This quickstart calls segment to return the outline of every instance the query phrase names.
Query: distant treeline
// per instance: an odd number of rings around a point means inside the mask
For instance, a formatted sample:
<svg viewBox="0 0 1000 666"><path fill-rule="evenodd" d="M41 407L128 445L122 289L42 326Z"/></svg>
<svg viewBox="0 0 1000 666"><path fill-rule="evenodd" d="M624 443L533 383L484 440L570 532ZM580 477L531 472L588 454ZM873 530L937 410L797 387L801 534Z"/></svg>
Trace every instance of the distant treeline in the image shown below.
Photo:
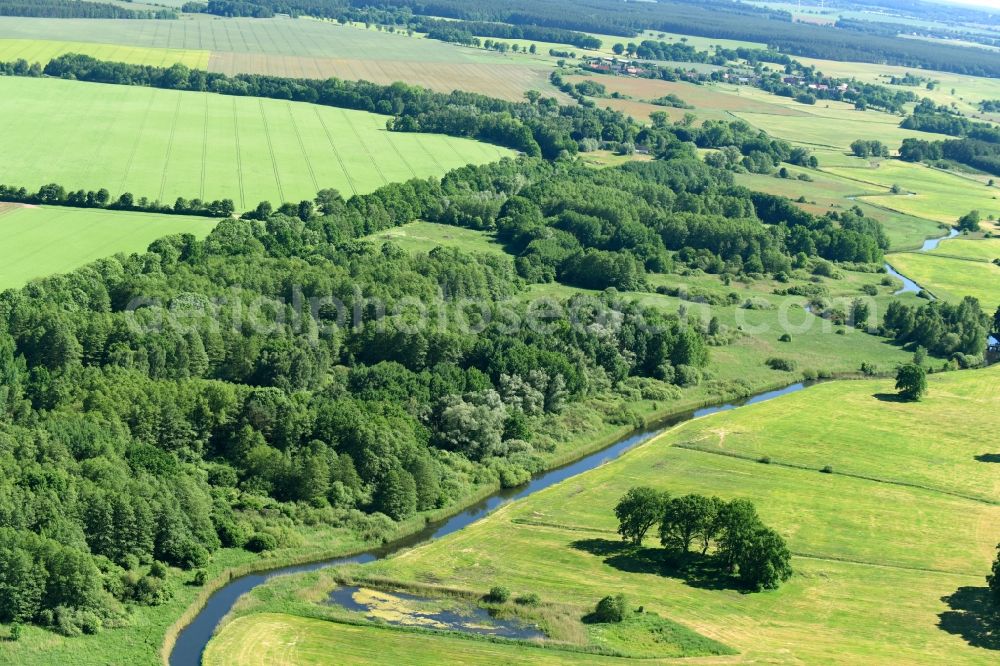
<svg viewBox="0 0 1000 666"><path fill-rule="evenodd" d="M151 11L129 9L114 4L77 0L0 0L0 16L56 18L151 19L178 19L177 13L167 9L159 9Z"/></svg>
<svg viewBox="0 0 1000 666"><path fill-rule="evenodd" d="M910 162L935 162L941 160L951 160L1000 177L1000 144L973 139L959 139L939 141L927 141L916 139L905 139L900 149L900 159Z"/></svg>
<svg viewBox="0 0 1000 666"><path fill-rule="evenodd" d="M410 24L414 29L433 35L442 31L458 31L472 36L535 41L565 44L587 49L599 49L602 45L601 40L591 35L571 30L533 25L515 25L482 21L444 20L416 16L414 21Z"/></svg>
<svg viewBox="0 0 1000 666"><path fill-rule="evenodd" d="M646 30L758 42L794 55L845 61L872 62L940 70L980 76L1000 77L1000 63L993 53L984 50L802 23L793 23L786 12L772 12L725 0L670 0L624 3L614 0L401 0L351 0L352 6L369 5L386 8L405 7L414 13L469 20L538 25L605 34L633 37Z"/></svg>

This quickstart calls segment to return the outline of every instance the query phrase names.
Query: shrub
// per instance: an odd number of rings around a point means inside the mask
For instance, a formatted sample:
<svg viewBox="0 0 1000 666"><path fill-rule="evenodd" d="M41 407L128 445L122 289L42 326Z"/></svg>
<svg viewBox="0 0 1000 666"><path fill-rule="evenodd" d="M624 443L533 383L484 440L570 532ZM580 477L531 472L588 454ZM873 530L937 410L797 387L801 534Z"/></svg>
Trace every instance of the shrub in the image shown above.
<svg viewBox="0 0 1000 666"><path fill-rule="evenodd" d="M827 465L820 469L821 473L829 474L833 474L833 469L831 465Z"/></svg>
<svg viewBox="0 0 1000 666"><path fill-rule="evenodd" d="M794 360L775 357L767 360L766 365L773 370L789 372L795 371L797 364Z"/></svg>
<svg viewBox="0 0 1000 666"><path fill-rule="evenodd" d="M763 464L771 464L771 458L768 456L764 456L760 458L758 462L762 463Z"/></svg>
<svg viewBox="0 0 1000 666"><path fill-rule="evenodd" d="M195 573L191 583L196 586L202 586L206 583L207 579L207 572L203 569L198 569Z"/></svg>
<svg viewBox="0 0 1000 666"><path fill-rule="evenodd" d="M10 627L9 639L13 642L17 642L20 638L22 634L22 624L15 622Z"/></svg>
<svg viewBox="0 0 1000 666"><path fill-rule="evenodd" d="M627 605L626 598L621 593L613 596L606 596L597 603L593 616L594 621L600 623L618 623L623 621L625 617Z"/></svg>
<svg viewBox="0 0 1000 666"><path fill-rule="evenodd" d="M485 598L487 602L494 603L506 603L510 598L510 590L503 586L493 586Z"/></svg>
<svg viewBox="0 0 1000 666"><path fill-rule="evenodd" d="M870 284L866 284L861 287L861 292L867 294L865 295L875 296L878 294L878 290L876 286Z"/></svg>
<svg viewBox="0 0 1000 666"><path fill-rule="evenodd" d="M537 606L540 602L540 597L535 593L529 593L520 596L515 599L515 603L520 605L531 606Z"/></svg>
<svg viewBox="0 0 1000 666"><path fill-rule="evenodd" d="M877 372L877 367L873 364L869 362L862 362L860 369L863 374L867 376L874 376Z"/></svg>
<svg viewBox="0 0 1000 666"><path fill-rule="evenodd" d="M779 338L779 342L791 342L792 340L791 336L787 333L783 333Z"/></svg>
<svg viewBox="0 0 1000 666"><path fill-rule="evenodd" d="M251 552L258 553L276 549L278 545L277 539L273 534L261 532L255 534L249 538L244 546L245 549Z"/></svg>

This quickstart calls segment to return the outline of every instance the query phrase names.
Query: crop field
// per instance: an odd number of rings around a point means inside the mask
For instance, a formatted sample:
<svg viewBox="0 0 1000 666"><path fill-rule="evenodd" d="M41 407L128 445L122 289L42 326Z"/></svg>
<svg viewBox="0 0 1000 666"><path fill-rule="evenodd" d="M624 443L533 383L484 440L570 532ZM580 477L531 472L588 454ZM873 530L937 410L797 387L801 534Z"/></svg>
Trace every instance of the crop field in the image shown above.
<svg viewBox="0 0 1000 666"><path fill-rule="evenodd" d="M264 200L279 202L312 198L317 190L332 186L347 195L370 191L389 182L440 174L464 164L490 162L513 152L488 144L440 135L392 133L385 130L386 116L287 101L44 79L0 78L0 120L5 128L0 145L5 158L0 168L0 182L33 188L55 181L69 189L106 187L114 197L123 192L171 203L177 197L209 199L231 198L241 210Z"/></svg>
<svg viewBox="0 0 1000 666"><path fill-rule="evenodd" d="M555 90L548 81L548 70L538 67L529 67L511 63L460 62L452 63L298 56L220 52L213 52L207 67L210 71L233 74L249 72L276 76L323 79L333 77L349 80L365 80L381 84L388 84L400 81L446 93L458 90L473 92L514 101L523 101L526 90L536 90L565 101L569 98Z"/></svg>
<svg viewBox="0 0 1000 666"><path fill-rule="evenodd" d="M128 45L99 44L89 42L16 39L0 39L0 61L12 61L22 58L32 63L37 62L44 64L51 59L67 53L81 53L98 59L135 64L168 67L176 63L181 63L191 68L204 69L208 67L210 53L206 50L145 47Z"/></svg>
<svg viewBox="0 0 1000 666"><path fill-rule="evenodd" d="M69 271L98 259L120 253L144 252L153 240L175 233L191 233L198 237L206 237L218 220L202 217L166 215L58 207L39 207L0 203L0 233L5 241L0 244L0 289L17 288L36 278Z"/></svg>
<svg viewBox="0 0 1000 666"><path fill-rule="evenodd" d="M893 160L881 162L877 168L852 168L836 167L824 168L829 172L861 183L887 187L898 184L912 195L871 198L865 200L905 214L928 219L947 224L954 224L958 218L972 210L979 210L984 219L991 214L1000 214L1000 190L985 185L973 179L918 164Z"/></svg>
<svg viewBox="0 0 1000 666"><path fill-rule="evenodd" d="M820 216L827 212L846 210L858 205L869 217L882 221L893 250L915 249L920 247L925 239L943 235L938 223L897 212L881 206L882 198L890 196L888 188L854 181L820 170L786 167L791 175L788 179L756 174L737 174L736 183L751 189L783 196L795 200L804 195L806 202L798 205L802 208ZM813 180L807 183L796 179L799 174L807 174ZM851 200L850 197L865 196L865 201ZM820 156L821 168L826 164L826 156Z"/></svg>
<svg viewBox="0 0 1000 666"><path fill-rule="evenodd" d="M460 89L520 101L525 91L533 89L556 95L547 80L553 60L463 47L434 40L310 19L220 19L200 17L176 21L136 20L67 19L56 22L41 19L0 17L0 52L7 59L25 58L30 61L42 61L71 50L107 59L158 65L180 61L192 66L228 74L253 73L292 77L362 79L380 83L405 82L444 92ZM172 62L169 53L178 54Z"/></svg>
<svg viewBox="0 0 1000 666"><path fill-rule="evenodd" d="M919 404L897 402L881 397L892 392L891 379L824 384L784 398L690 422L607 465L504 508L483 521L437 541L359 570L368 575L482 591L501 583L517 593L535 592L545 599L578 604L581 614L603 595L623 591L632 601L741 651L738 661L791 663L858 662L989 664L996 658L980 633L984 578L996 548L995 526L1000 519L1000 486L993 468L995 415L1000 405L1000 368L932 376L929 395ZM661 564L655 551L625 549L615 531L613 504L630 486L646 484L678 494L692 492L753 499L764 520L789 540L796 575L777 592L746 595L685 579ZM414 660L424 658L437 648L416 640L410 643ZM318 626L296 638L314 640L329 630ZM756 462L767 455L772 464ZM833 473L818 472L829 464Z"/></svg>

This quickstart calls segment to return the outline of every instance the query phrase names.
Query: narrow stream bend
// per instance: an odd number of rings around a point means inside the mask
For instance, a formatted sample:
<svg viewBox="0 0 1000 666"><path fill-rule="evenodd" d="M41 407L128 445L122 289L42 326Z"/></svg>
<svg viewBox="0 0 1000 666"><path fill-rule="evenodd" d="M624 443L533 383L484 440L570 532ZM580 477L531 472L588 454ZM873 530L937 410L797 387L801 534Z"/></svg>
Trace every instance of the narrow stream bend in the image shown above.
<svg viewBox="0 0 1000 666"><path fill-rule="evenodd" d="M280 568L235 578L212 594L203 608L179 634L169 657L169 666L195 666L200 664L202 654L217 627L241 595L252 590L274 576L304 572L351 563L365 563L384 558L405 549L448 535L482 519L506 503L526 497L555 484L583 473L619 457L631 449L672 427L695 418L730 410L740 406L762 402L802 390L815 382L800 382L778 390L764 392L747 399L686 412L669 417L636 432L603 449L588 455L576 461L539 474L526 484L516 488L501 490L449 518L430 523L420 531L386 545L353 555Z"/></svg>

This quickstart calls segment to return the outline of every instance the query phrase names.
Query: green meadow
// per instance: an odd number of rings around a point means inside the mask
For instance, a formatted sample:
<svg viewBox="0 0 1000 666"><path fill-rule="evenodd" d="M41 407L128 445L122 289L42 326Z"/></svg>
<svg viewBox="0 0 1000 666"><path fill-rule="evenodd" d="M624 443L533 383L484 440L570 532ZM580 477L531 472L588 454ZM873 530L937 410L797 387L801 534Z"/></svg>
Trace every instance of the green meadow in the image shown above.
<svg viewBox="0 0 1000 666"><path fill-rule="evenodd" d="M984 219L991 214L1000 214L1000 189L988 186L974 179L922 165L895 160L881 161L877 168L824 167L825 171L865 184L888 188L897 183L907 193L889 197L862 197L862 200L909 215L936 221L945 224L954 224L958 218L972 210L979 210Z"/></svg>
<svg viewBox="0 0 1000 666"><path fill-rule="evenodd" d="M191 233L198 237L205 237L216 224L217 220L202 217L152 214L60 207L31 207L0 203L0 233L5 241L0 244L0 290L21 287L32 279L69 271L98 259L120 253L143 252L154 239L176 233Z"/></svg>
<svg viewBox="0 0 1000 666"><path fill-rule="evenodd" d="M278 203L312 198L318 189L334 187L346 196L368 192L390 182L442 174L457 166L496 160L513 152L488 144L440 135L391 133L385 129L386 116L288 101L45 79L4 78L0 79L0 121L6 129L0 137L0 150L5 156L0 168L0 182L32 188L55 181L70 190L107 188L115 198L123 192L171 204L177 197L209 199L231 198L239 211L255 206L261 199Z"/></svg>
<svg viewBox="0 0 1000 666"><path fill-rule="evenodd" d="M935 251L928 253L906 253L894 254L890 259L894 268L929 290L938 297L951 302L959 302L967 295L976 297L988 314L992 315L1000 305L1000 266L991 262L1000 257L1000 240L993 239L971 240L956 239L945 241Z"/></svg>

